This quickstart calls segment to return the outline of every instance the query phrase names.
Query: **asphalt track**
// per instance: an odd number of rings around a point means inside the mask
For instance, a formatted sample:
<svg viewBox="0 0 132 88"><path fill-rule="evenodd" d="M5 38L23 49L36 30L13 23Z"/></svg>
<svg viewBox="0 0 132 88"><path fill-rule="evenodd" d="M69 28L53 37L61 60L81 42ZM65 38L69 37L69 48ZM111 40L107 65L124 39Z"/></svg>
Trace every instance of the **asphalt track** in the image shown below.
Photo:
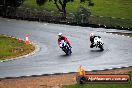
<svg viewBox="0 0 132 88"><path fill-rule="evenodd" d="M35 54L34 55L19 59L11 61L3 62L0 63L0 78L9 77L15 77L22 76L35 75L48 74L59 73L76 72L79 65L83 66L85 70L89 71L94 70L99 70L115 68L123 67L132 66L132 38L124 36L105 33L108 32L128 32L130 31L111 29L107 30L102 28L95 28L85 27L73 26L65 25L53 24L45 23L33 22L16 20L12 20L1 18L0 19L0 34L5 34L13 36L20 38L25 39L25 34L29 34L30 35L29 39L33 42L38 44L40 48L40 50ZM68 38L71 42L73 52L71 56L65 56L64 52L58 47L57 42L57 35L60 31L61 32L68 37ZM105 50L102 52L95 48L91 49L90 50L89 34L92 32L101 36L105 44L104 46Z"/></svg>

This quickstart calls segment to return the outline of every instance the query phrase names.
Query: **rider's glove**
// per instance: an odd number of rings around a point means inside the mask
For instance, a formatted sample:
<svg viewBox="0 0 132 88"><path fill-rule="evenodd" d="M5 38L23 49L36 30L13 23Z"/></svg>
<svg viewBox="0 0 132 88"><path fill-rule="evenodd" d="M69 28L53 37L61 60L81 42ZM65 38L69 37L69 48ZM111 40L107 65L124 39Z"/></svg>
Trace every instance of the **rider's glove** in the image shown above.
<svg viewBox="0 0 132 88"><path fill-rule="evenodd" d="M59 46L61 49L63 47L61 43Z"/></svg>

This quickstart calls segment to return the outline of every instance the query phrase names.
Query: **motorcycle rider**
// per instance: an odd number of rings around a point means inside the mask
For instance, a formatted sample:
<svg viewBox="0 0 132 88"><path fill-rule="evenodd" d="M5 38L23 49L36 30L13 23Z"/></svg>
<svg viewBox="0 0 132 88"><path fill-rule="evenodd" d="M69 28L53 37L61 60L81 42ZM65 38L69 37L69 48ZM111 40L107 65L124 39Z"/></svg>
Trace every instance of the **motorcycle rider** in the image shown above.
<svg viewBox="0 0 132 88"><path fill-rule="evenodd" d="M94 33L90 33L90 41L91 43L90 48L91 48L95 47L94 43L94 39L95 37L102 38L99 36L95 36L95 34Z"/></svg>
<svg viewBox="0 0 132 88"><path fill-rule="evenodd" d="M67 38L68 37L63 36L62 33L59 33L58 36L59 37L58 40L58 44L60 47L61 49L62 45L61 44L61 40L65 40L63 41L66 42L69 46L70 48L71 46L71 45Z"/></svg>

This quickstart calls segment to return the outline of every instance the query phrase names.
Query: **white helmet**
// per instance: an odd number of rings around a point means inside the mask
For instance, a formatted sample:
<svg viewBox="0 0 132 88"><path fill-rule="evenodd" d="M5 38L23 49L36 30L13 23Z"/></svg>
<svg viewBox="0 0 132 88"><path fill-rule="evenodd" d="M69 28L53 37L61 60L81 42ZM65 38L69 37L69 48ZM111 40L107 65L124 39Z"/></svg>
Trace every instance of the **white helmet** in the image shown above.
<svg viewBox="0 0 132 88"><path fill-rule="evenodd" d="M62 37L62 33L59 33L58 36L61 37Z"/></svg>
<svg viewBox="0 0 132 88"><path fill-rule="evenodd" d="M94 33L90 33L90 37L93 37L94 35Z"/></svg>

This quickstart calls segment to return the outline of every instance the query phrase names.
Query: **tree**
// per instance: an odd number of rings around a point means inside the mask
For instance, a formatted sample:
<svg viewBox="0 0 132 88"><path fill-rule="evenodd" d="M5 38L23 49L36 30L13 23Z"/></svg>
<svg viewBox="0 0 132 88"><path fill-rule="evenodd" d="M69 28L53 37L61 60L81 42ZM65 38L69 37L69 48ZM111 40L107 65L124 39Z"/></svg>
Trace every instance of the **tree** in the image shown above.
<svg viewBox="0 0 132 88"><path fill-rule="evenodd" d="M66 17L66 6L68 2L73 2L75 0L54 0L54 3L59 11L62 12L62 16L63 16L65 20ZM53 0L48 0L51 1Z"/></svg>
<svg viewBox="0 0 132 88"><path fill-rule="evenodd" d="M75 0L53 0L54 1L54 3L59 11L62 12L62 15L65 19L66 17L66 6L68 2L73 2ZM80 4L82 2L88 1L89 2L89 6L91 6L92 3L93 5L92 0L80 0ZM49 0L49 1L53 1L51 0Z"/></svg>

